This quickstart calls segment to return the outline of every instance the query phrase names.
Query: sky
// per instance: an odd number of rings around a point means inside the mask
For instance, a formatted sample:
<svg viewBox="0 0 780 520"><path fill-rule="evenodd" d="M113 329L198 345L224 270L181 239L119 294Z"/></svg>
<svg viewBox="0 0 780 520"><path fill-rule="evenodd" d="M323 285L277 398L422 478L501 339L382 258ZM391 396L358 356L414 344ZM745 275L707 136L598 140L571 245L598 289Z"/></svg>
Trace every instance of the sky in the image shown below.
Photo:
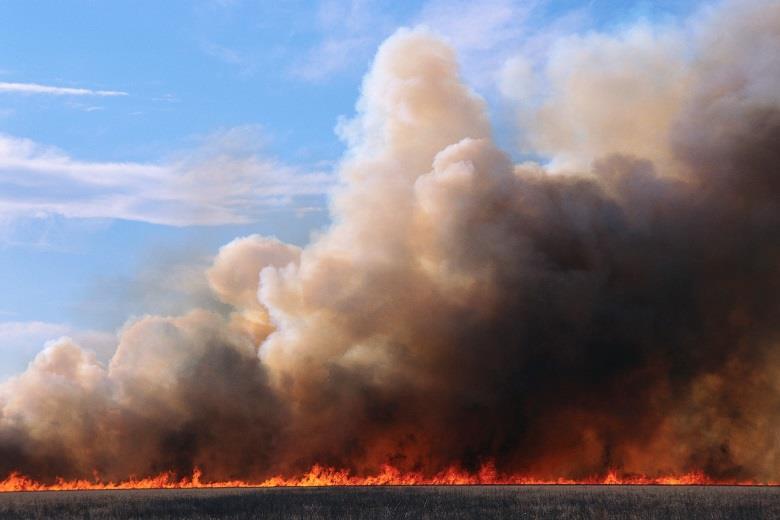
<svg viewBox="0 0 780 520"><path fill-rule="evenodd" d="M535 64L558 37L595 31L612 32L636 23L674 24L700 4L693 1L548 0L463 2L430 0L420 2L324 1L251 2L242 0L58 2L0 0L0 380L23 369L45 342L67 335L98 351L108 348L126 319L146 313L174 313L202 296L187 281L221 246L236 237L257 233L302 246L329 223L328 194L335 181L334 169L345 149L342 122L354 115L362 79L379 44L400 27L424 25L449 41L458 52L465 80L487 101L499 142L513 157L523 160L509 100L502 94L501 80L514 56Z"/></svg>

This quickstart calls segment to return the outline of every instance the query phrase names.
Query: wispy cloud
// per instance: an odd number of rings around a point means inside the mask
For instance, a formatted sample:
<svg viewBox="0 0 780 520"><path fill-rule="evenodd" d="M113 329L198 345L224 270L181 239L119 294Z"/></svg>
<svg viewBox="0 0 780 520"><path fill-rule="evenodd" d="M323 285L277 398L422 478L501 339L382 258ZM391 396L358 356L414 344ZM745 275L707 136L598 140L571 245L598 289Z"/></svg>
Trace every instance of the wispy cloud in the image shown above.
<svg viewBox="0 0 780 520"><path fill-rule="evenodd" d="M304 171L263 155L252 143L263 142L253 127L241 127L209 136L197 149L184 151L164 161L146 163L134 162L91 162L78 160L55 148L44 146L30 140L0 135L0 217L6 217L57 214L73 218L103 218L132 220L177 226L234 224L256 221L267 211L281 207L295 209L295 198L324 194L333 182L332 173Z"/></svg>
<svg viewBox="0 0 780 520"><path fill-rule="evenodd" d="M318 82L358 66L363 70L364 62L368 62L376 46L393 31L398 21L391 18L383 9L379 3L371 0L353 0L345 1L323 0L319 5L316 21L317 42L307 49L303 56L293 62L289 70L293 76L306 81Z"/></svg>
<svg viewBox="0 0 780 520"><path fill-rule="evenodd" d="M422 8L416 20L417 23L429 28L437 34L443 36L457 51L463 72L469 83L481 89L490 89L498 70L511 53L521 47L526 38L535 30L528 24L535 11L545 4L545 0L485 0L481 2L471 2L463 0L429 0Z"/></svg>
<svg viewBox="0 0 780 520"><path fill-rule="evenodd" d="M345 1L323 0L319 6L317 24L319 34L315 44L308 48L301 58L293 62L290 70L293 76L308 81L320 81L352 69L356 65L362 66L370 59L377 45L400 25L423 25L447 39L458 51L466 66L466 72L472 76L488 76L492 70L497 69L504 56L495 59L496 50L503 47L513 48L526 31L525 23L530 13L545 1L543 0L486 0L482 2L471 2L464 0L428 0L413 14L400 17L391 13L381 3L370 0L355 0Z"/></svg>
<svg viewBox="0 0 780 520"><path fill-rule="evenodd" d="M203 42L201 45L202 50L209 56L216 58L225 63L242 67L247 67L248 61L246 57L236 50L228 47L211 42Z"/></svg>
<svg viewBox="0 0 780 520"><path fill-rule="evenodd" d="M368 49L372 48L375 42L371 38L361 37L343 37L341 38L325 39L308 51L303 59L291 67L290 71L294 76L307 81L315 82L323 80L345 70L354 60L356 56L368 59Z"/></svg>
<svg viewBox="0 0 780 520"><path fill-rule="evenodd" d="M0 93L38 94L43 95L74 96L93 96L106 97L127 96L128 92L111 90L96 90L84 88L61 87L34 83L6 82L0 82Z"/></svg>
<svg viewBox="0 0 780 520"><path fill-rule="evenodd" d="M459 0L431 0L424 5L418 21L432 28L452 42L459 51L492 50L498 46L517 38L521 31L522 23L536 2L519 2L512 0L488 0L478 3Z"/></svg>
<svg viewBox="0 0 780 520"><path fill-rule="evenodd" d="M78 329L66 324L37 321L0 321L0 381L23 370L26 366L47 342L56 340L62 337L70 337L86 348L96 353L99 359L106 361L116 346L116 335L112 333L103 331Z"/></svg>

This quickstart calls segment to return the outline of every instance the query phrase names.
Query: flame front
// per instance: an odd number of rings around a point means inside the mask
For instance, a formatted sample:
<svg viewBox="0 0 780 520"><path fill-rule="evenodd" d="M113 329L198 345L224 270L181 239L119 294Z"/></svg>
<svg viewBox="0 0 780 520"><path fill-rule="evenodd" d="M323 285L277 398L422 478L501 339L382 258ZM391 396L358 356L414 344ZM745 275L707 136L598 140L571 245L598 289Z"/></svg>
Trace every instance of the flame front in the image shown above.
<svg viewBox="0 0 780 520"><path fill-rule="evenodd" d="M490 123L495 111L461 78L455 49L425 28L399 30L381 45L362 84L354 118L338 123L347 148L333 170L337 180L328 203L330 224L302 247L259 235L241 237L220 248L208 269L200 253L152 276L143 273L128 292L151 308L124 303L124 290L116 294L117 309L134 309L105 360L69 336L48 343L23 372L0 383L0 477L3 490L180 488L254 486L541 484L750 484L780 482L780 156L780 4L777 0L726 0L695 14L678 28L641 26L624 34L571 35L548 47L555 52L530 61L512 96L533 103L520 110L522 149L503 150ZM238 159L213 155L214 174L195 157L178 159L176 189L196 188L194 200L212 190L247 205L250 198ZM264 200L321 203L272 188L277 179L309 185L308 174L254 157ZM13 145L12 157L36 160L26 145ZM44 160L64 171L78 163L58 158ZM0 328L0 347L13 343ZM163 198L151 205L176 206Z"/></svg>
<svg viewBox="0 0 780 520"><path fill-rule="evenodd" d="M659 476L625 475L613 470L602 476L595 476L582 479L548 479L519 475L498 475L493 465L487 464L477 472L468 472L453 467L432 476L411 472L402 472L390 465L385 465L378 474L367 476L352 475L348 470L331 468L316 465L303 475L291 477L277 476L261 481L229 480L208 482L201 480L202 472L196 469L191 476L179 479L172 473L166 472L150 478L132 479L119 482L105 482L98 480L67 480L59 478L53 483L47 484L36 481L18 473L14 473L0 483L0 492L40 491L111 490L147 489L185 489L214 488L360 486L487 485L698 485L778 486L779 482L770 482L714 480L699 472L677 475Z"/></svg>

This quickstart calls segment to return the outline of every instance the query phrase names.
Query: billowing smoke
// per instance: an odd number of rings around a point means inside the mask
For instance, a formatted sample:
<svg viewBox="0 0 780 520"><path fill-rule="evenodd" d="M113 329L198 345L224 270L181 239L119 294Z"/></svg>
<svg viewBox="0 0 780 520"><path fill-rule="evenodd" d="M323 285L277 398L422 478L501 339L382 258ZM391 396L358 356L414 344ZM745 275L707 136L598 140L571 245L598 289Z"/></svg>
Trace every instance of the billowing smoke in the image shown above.
<svg viewBox="0 0 780 520"><path fill-rule="evenodd" d="M125 325L115 354L107 368L67 338L47 347L23 373L0 388L0 474L16 470L38 479L146 476L169 470L185 476L198 466L206 479L256 478L303 472L316 463L370 475L383 464L430 474L454 465L470 471L491 460L500 472L572 478L604 473L609 468L650 475L704 471L713 478L780 479L780 9L776 1L730 2L704 11L684 29L635 28L617 36L591 35L561 40L541 72L548 92L537 105L520 109L524 144L551 158L550 166L515 164L493 142L484 102L460 81L454 51L426 30L401 30L382 45L364 83L356 117L339 128L350 147L340 167L342 183L332 198L332 226L302 250L259 235L238 239L221 249L207 275L216 298L234 309L226 315L197 309L178 317L145 316Z"/></svg>

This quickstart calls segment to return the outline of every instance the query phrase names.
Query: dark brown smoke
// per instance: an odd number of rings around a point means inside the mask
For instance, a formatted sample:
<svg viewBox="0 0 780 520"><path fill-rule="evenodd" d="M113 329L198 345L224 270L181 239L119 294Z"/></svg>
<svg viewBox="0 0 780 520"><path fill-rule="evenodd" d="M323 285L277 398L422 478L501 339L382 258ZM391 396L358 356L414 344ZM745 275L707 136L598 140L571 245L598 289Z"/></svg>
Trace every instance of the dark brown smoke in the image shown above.
<svg viewBox="0 0 780 520"><path fill-rule="evenodd" d="M5 384L0 395L0 474L18 470L37 479L146 476L169 470L188 476L198 466L206 479L255 478L303 472L316 463L371 475L383 464L433 474L453 465L471 471L492 460L499 471L546 478L603 475L607 470L654 475L702 471L714 479L780 480L780 106L780 4L758 0L726 3L704 11L686 27L656 34L646 28L614 37L594 35L560 43L548 64L549 98L525 117L527 144L551 156L550 165L514 164L492 141L483 102L460 81L452 50L424 30L402 30L383 44L364 83L357 116L341 129L350 147L340 167L343 184L333 196L331 228L303 250L255 235L223 247L207 277L216 296L235 310L228 317L199 309L180 317L147 316L126 325L108 368L66 339L46 348L24 373ZM653 46L654 38L689 39L684 57L675 45Z"/></svg>

